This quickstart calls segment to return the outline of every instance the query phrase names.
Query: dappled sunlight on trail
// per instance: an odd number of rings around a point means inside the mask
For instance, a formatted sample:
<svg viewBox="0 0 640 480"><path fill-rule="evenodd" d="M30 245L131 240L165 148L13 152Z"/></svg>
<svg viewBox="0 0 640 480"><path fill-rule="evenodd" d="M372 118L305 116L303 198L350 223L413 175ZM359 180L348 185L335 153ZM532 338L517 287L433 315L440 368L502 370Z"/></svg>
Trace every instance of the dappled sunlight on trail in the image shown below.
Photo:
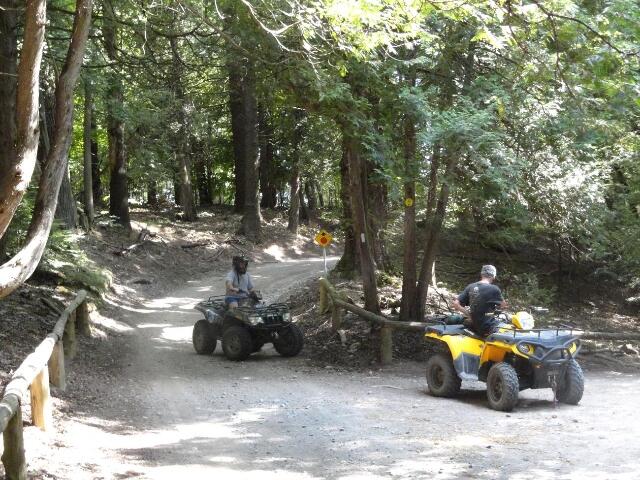
<svg viewBox="0 0 640 480"><path fill-rule="evenodd" d="M635 398L640 397L640 378L633 375L587 374L586 393L580 406L554 405L549 391L523 391L516 411L507 414L489 410L483 385L465 381L459 399L434 398L426 394L423 364L399 361L381 371L349 372L311 367L304 357L282 358L269 345L242 363L225 360L219 344L213 355L196 355L191 344L192 327L201 314L191 309L194 304L209 295L222 293L222 278L206 278L154 301L145 301L143 312L126 311L122 323L129 326L130 356L122 371L103 385L95 386L94 403L73 406L75 413L64 424L64 432L54 452L61 459L59 479L92 480L99 478L284 480L459 479L513 479L634 478L640 456L635 420ZM272 299L284 294L291 285L301 285L310 277L322 275L321 261L300 261L254 265L252 271L260 289Z"/></svg>

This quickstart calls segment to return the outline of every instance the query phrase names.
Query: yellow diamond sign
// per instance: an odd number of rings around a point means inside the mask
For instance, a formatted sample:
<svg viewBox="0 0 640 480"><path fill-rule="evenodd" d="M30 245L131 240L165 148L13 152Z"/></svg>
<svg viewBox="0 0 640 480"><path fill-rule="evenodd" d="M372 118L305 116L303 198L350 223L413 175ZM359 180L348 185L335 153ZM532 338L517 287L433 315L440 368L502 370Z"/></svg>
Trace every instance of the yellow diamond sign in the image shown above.
<svg viewBox="0 0 640 480"><path fill-rule="evenodd" d="M315 237L315 242L320 246L324 248L328 247L333 239L332 235L328 232L324 230L321 230Z"/></svg>

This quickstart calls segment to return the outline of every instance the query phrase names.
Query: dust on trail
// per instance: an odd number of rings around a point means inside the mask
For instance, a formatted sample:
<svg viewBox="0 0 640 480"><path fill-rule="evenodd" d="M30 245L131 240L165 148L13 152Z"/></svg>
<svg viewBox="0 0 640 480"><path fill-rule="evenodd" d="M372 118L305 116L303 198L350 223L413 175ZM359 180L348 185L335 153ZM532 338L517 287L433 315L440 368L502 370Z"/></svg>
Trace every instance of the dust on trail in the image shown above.
<svg viewBox="0 0 640 480"><path fill-rule="evenodd" d="M129 332L118 339L120 356L114 364L122 369L74 389L67 395L67 411L57 422L57 430L48 437L30 427L26 432L30 470L36 478L84 480L137 478L146 479L456 479L461 478L504 479L625 479L640 478L640 427L636 413L640 389L640 378L631 375L586 373L586 392L580 406L553 406L550 390L522 392L517 411L507 414L488 410L482 385L468 384L458 400L437 399L427 395L422 364L401 361L382 371L350 373L312 367L304 358L283 359L270 347L239 364L223 358L219 344L213 356L196 356L191 344L191 328L200 315L191 307L207 295L221 293L222 280L218 275L204 281L192 281L173 294L124 310L122 327ZM322 272L322 262L301 260L252 266L251 270L261 291L270 299Z"/></svg>

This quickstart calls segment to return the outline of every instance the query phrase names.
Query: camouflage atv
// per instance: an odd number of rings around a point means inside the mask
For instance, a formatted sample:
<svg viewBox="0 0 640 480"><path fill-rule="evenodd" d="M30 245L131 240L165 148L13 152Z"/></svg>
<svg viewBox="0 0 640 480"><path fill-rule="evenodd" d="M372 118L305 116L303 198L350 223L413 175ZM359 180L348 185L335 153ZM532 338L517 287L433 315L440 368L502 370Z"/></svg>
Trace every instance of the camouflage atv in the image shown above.
<svg viewBox="0 0 640 480"><path fill-rule="evenodd" d="M291 322L289 306L283 303L264 304L259 294L246 296L235 309L229 309L225 303L224 296L212 296L196 305L195 309L203 313L204 318L194 324L192 339L196 352L201 355L212 354L215 350L219 339L224 353L229 360L241 361L246 359L253 353L260 351L264 344L271 343L279 354L285 357L297 356L303 348L304 340L303 333L298 325Z"/></svg>

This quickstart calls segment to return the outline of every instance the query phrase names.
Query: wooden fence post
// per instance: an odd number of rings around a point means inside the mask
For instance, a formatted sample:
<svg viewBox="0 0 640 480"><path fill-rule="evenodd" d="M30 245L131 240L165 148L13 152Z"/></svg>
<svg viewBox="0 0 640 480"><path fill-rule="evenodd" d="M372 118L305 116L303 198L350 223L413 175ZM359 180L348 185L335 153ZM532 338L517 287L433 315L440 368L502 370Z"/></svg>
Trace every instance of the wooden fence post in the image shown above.
<svg viewBox="0 0 640 480"><path fill-rule="evenodd" d="M51 384L62 390L66 390L66 383L65 360L63 346L63 341L57 341L54 347L48 364L49 375Z"/></svg>
<svg viewBox="0 0 640 480"><path fill-rule="evenodd" d="M5 469L5 476L6 480L27 480L26 469L26 461L25 457L23 433L22 414L21 406L18 404L16 411L3 433L4 449L1 459Z"/></svg>
<svg viewBox="0 0 640 480"><path fill-rule="evenodd" d="M383 365L392 363L392 329L389 327L382 327L380 330L380 360Z"/></svg>
<svg viewBox="0 0 640 480"><path fill-rule="evenodd" d="M319 287L319 314L321 315L327 312L329 308L329 304L328 293L326 288L323 282L320 282Z"/></svg>
<svg viewBox="0 0 640 480"><path fill-rule="evenodd" d="M332 311L331 323L332 327L332 331L335 332L341 327L343 319L343 314L344 312L342 308L334 304Z"/></svg>
<svg viewBox="0 0 640 480"><path fill-rule="evenodd" d="M43 368L30 385L32 420L33 424L46 432L52 426L52 410L50 394L48 368Z"/></svg>
<svg viewBox="0 0 640 480"><path fill-rule="evenodd" d="M74 310L69 316L68 320L65 327L63 338L63 342L64 352L67 357L71 359L76 356L76 333L75 329L76 321L76 314Z"/></svg>
<svg viewBox="0 0 640 480"><path fill-rule="evenodd" d="M88 305L86 298L78 307L76 311L77 317L76 321L78 329L78 332L82 335L87 336L91 336L91 330L89 312Z"/></svg>

